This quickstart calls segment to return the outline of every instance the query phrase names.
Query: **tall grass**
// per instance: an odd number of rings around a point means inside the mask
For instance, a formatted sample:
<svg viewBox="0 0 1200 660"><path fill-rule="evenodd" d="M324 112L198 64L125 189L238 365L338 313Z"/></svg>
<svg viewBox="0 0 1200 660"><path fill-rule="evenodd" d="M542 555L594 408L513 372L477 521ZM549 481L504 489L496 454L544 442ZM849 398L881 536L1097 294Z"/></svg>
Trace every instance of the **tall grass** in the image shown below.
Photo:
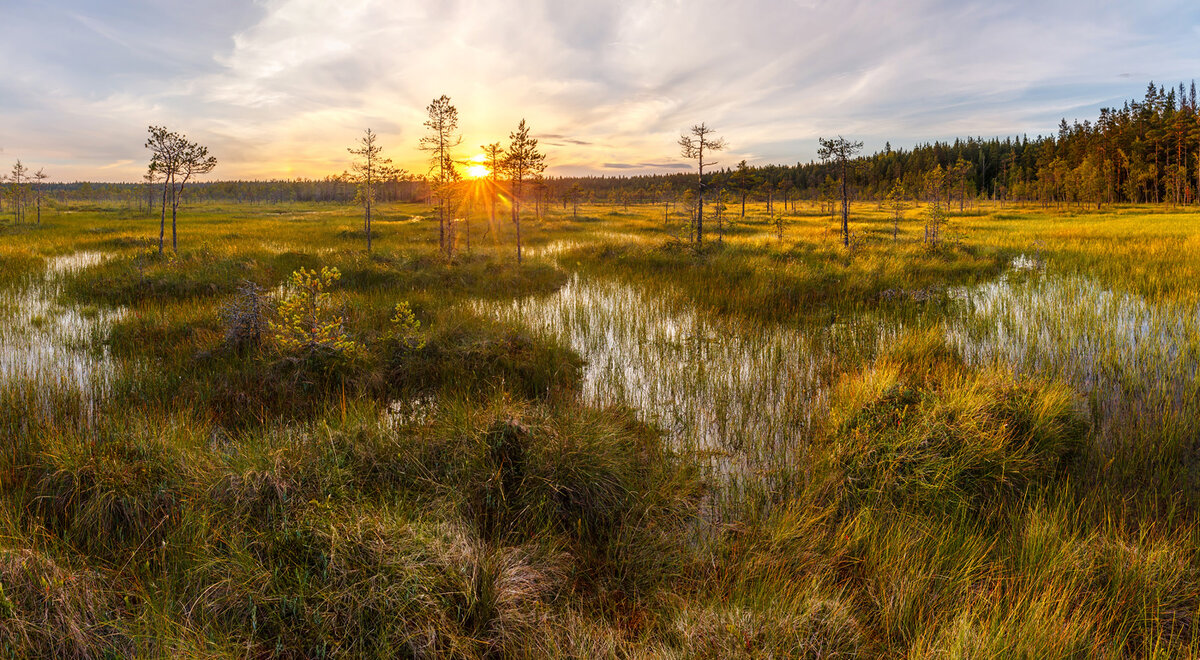
<svg viewBox="0 0 1200 660"><path fill-rule="evenodd" d="M0 253L0 364L21 365L0 373L0 657L60 657L1180 657L1200 653L1200 521L1195 500L1197 365L1194 226L1186 216L1126 207L1078 216L999 208L950 218L947 245L928 250L914 209L893 242L890 214L866 208L852 218L852 249L838 247L832 221L811 206L785 216L783 238L760 207L702 251L678 244L679 214L664 222L661 207L583 208L579 222L557 208L528 226L529 260L515 266L511 232L474 217L472 250L442 259L426 207L384 204L374 254L365 256L354 209L316 205L200 206L181 225L181 253L161 258L146 251L155 220L116 209L59 209ZM331 304L362 351L353 358L230 339L230 304L256 290L269 314L276 288L293 270L338 267ZM397 341L389 319L402 301L420 322L419 342ZM1023 254L1046 271L1014 272L1011 260Z"/></svg>

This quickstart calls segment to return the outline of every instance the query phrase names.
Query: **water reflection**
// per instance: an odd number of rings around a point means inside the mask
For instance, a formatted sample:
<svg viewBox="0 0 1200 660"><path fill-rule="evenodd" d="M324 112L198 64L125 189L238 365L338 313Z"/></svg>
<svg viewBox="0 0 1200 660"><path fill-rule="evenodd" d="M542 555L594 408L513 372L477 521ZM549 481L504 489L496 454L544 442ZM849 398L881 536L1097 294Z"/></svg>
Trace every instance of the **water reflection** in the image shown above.
<svg viewBox="0 0 1200 660"><path fill-rule="evenodd" d="M114 370L114 362L106 347L95 348L95 339L125 314L125 309L79 308L60 305L58 299L65 275L99 264L106 257L100 252L80 252L48 259L45 273L29 276L15 286L0 291L0 378L8 382L23 381L31 383L41 392L73 392L83 397L90 411L95 397L107 390Z"/></svg>
<svg viewBox="0 0 1200 660"><path fill-rule="evenodd" d="M837 359L874 353L885 334L876 322L807 327L759 324L728 319L699 311L671 292L654 293L621 281L588 279L576 274L557 293L509 302L476 302L475 310L524 325L564 340L586 360L581 393L586 401L601 406L616 404L634 407L642 417L664 428L679 448L710 456L716 469L727 476L765 475L774 469L796 465L806 449L815 418L819 419L828 403L827 384Z"/></svg>
<svg viewBox="0 0 1200 660"><path fill-rule="evenodd" d="M1108 441L1146 429L1151 424L1183 424L1193 430L1200 415L1200 390L1197 367L1200 362L1200 308L1151 303L1140 296L1108 289L1092 278L1021 272L1016 268L998 281L954 292L965 303L967 314L949 329L949 336L972 364L997 364L1023 372L1064 378L1085 395L1101 438Z"/></svg>
<svg viewBox="0 0 1200 660"><path fill-rule="evenodd" d="M545 244L526 248L523 253L529 258L546 258L555 259L567 252L583 247L607 242L618 245L627 244L645 244L652 241L644 235L607 231L595 232L586 238L554 240Z"/></svg>

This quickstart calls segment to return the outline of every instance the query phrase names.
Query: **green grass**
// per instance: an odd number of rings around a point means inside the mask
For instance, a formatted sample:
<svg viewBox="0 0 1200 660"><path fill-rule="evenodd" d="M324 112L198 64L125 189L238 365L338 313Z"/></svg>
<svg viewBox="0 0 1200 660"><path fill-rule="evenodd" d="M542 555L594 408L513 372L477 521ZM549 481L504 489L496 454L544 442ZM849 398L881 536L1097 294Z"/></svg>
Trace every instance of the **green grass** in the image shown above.
<svg viewBox="0 0 1200 660"><path fill-rule="evenodd" d="M1180 657L1200 654L1200 500L1195 495L1199 331L1195 324L1200 228L1191 213L1132 207L1077 214L990 207L951 217L946 245L924 247L919 209L909 212L894 242L890 215L863 202L852 210L853 248L841 248L833 221L812 207L785 215L782 240L759 206L699 251L679 243L681 217L664 224L660 206L561 210L525 222L526 262L516 265L512 229L475 217L453 260L438 256L436 220L420 205L382 205L370 256L354 209L330 205L202 206L183 210L179 255L156 253L157 219L114 207L58 208L39 227L5 227L0 259L0 321L17 318L22 290L46 304L25 326L0 329L0 366L46 343L103 381L93 387L56 367L0 377L0 657ZM265 322L292 270L338 267L328 310L362 350L350 356L316 346L292 352L229 321L247 281L261 287ZM81 250L108 255L100 262L44 280L42 270ZM398 338L390 319L398 302L408 302L421 327L414 337ZM52 331L67 311L80 335L61 347ZM1011 261L1023 254L1046 268L1015 272Z"/></svg>

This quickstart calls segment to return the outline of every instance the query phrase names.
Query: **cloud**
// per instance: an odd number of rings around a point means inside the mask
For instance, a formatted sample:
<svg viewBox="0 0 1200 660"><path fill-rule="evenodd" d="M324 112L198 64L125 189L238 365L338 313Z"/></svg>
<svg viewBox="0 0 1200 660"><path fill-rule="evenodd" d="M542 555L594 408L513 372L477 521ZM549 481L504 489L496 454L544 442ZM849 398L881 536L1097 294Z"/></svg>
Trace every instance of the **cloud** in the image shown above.
<svg viewBox="0 0 1200 660"><path fill-rule="evenodd" d="M552 144L560 146L567 145L585 146L593 144L590 141L572 138L557 134L542 134L537 138L546 144Z"/></svg>
<svg viewBox="0 0 1200 660"><path fill-rule="evenodd" d="M685 163L655 162L640 162L638 163L603 163L602 168L609 169L638 170L640 171L649 170L690 170L692 165Z"/></svg>
<svg viewBox="0 0 1200 660"><path fill-rule="evenodd" d="M543 141L553 173L673 171L686 165L674 146L680 132L701 120L716 128L731 144L723 160L755 163L807 161L814 156L819 135L843 134L865 140L868 149L959 136L1050 132L1068 112L1093 118L1099 106L1143 91L1146 76L1167 82L1190 77L1200 63L1194 44L1200 9L1183 0L1122 3L949 0L746 0L739 2L656 0L595 2L448 0L434 4L403 0L212 0L202 12L187 4L137 0L64 0L54 3L12 3L0 24L0 54L7 66L0 84L0 146L30 162L45 162L58 177L138 179L143 168L145 126L162 123L201 140L222 160L216 174L225 177L317 176L347 168L346 148L367 126L377 131L388 154L411 171L424 171L423 155L416 150L429 100L448 93L460 111L464 158L484 143L502 142L523 117Z"/></svg>

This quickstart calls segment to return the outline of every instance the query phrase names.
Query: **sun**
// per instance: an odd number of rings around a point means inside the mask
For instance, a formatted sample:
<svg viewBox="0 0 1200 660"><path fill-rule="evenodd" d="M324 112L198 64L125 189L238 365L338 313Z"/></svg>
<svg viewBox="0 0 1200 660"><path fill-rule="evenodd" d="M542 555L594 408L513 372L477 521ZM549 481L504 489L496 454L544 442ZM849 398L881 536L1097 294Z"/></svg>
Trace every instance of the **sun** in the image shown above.
<svg viewBox="0 0 1200 660"><path fill-rule="evenodd" d="M491 173L491 169L485 164L486 160L486 156L482 154L478 154L470 159L470 163L466 169L467 176L474 179L479 179L488 177Z"/></svg>

